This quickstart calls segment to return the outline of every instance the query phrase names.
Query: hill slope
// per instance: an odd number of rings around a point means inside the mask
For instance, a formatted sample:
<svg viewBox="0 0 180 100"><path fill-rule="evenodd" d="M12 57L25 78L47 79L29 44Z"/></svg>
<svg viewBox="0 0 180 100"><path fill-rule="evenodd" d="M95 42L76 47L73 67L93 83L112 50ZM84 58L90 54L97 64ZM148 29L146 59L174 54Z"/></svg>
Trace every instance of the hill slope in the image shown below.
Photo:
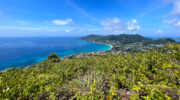
<svg viewBox="0 0 180 100"><path fill-rule="evenodd" d="M180 44L174 44L172 45L167 45L167 47L159 51L158 50L148 51L144 53L135 53L129 54L111 55L99 56L73 60L67 59L60 61L57 55L51 54L48 59L38 64L25 69L12 69L5 72L0 72L0 97L2 100L7 99L18 99L27 100L38 99L42 100L49 99L60 99L65 100L69 99L86 100L98 100L102 99L107 100L116 100L125 99L142 100L146 99L157 100L165 100L169 99L178 100L179 98L180 88Z"/></svg>
<svg viewBox="0 0 180 100"><path fill-rule="evenodd" d="M165 46L165 44L170 43L176 43L176 41L170 38L164 38L155 40L147 38L137 34L135 35L122 34L120 35L111 35L107 36L91 35L87 35L89 36L79 38L79 39L93 42L98 42L107 44L111 44L113 47L113 49L109 52L118 54L121 53L132 52L136 52L143 51L143 52L147 50L157 49L161 48Z"/></svg>
<svg viewBox="0 0 180 100"><path fill-rule="evenodd" d="M89 41L100 42L112 41L121 43L122 44L128 44L141 42L147 45L148 44L165 44L169 42L171 43L175 43L176 41L172 39L168 38L164 38L155 40L150 39L137 34L135 35L122 34L120 35L110 35L106 36L92 35L87 35L89 36L78 38L80 39Z"/></svg>

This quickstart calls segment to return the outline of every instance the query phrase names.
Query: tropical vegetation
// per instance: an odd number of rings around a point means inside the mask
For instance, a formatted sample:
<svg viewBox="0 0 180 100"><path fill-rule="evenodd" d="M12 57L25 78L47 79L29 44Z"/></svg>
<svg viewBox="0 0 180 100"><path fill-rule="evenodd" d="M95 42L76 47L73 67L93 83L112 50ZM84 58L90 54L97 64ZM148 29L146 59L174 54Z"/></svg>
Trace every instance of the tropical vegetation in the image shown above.
<svg viewBox="0 0 180 100"><path fill-rule="evenodd" d="M83 40L94 42L98 43L97 42L101 43L110 44L114 47L109 51L105 52L105 54L108 54L109 52L113 54L126 53L132 52L130 53L134 52L139 52L139 51L143 52L147 50L159 49L165 46L165 44L170 43L177 43L174 39L168 38L151 39L146 37L144 37L138 34L128 34L112 35L103 36L99 35L92 35L94 34L86 36L85 37L81 37L78 39Z"/></svg>
<svg viewBox="0 0 180 100"><path fill-rule="evenodd" d="M4 72L0 72L0 97L2 100L6 99L13 100L30 100L34 99L45 100L58 100L56 99L65 100L69 99L80 100L121 100L119 99L128 100L128 99L135 100L179 100L180 96L180 44L169 44L162 49L155 50L143 52L114 55L112 54L100 56L77 59L67 59L61 60L56 54L52 54L44 61L36 65L33 65L25 69L21 68L15 68L8 70Z"/></svg>

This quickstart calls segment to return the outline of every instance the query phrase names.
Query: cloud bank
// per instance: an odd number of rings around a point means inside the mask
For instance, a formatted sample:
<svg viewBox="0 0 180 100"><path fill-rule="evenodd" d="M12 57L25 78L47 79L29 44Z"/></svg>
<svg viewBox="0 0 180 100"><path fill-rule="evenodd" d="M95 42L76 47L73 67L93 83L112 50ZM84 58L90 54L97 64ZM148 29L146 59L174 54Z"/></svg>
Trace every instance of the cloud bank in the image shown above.
<svg viewBox="0 0 180 100"><path fill-rule="evenodd" d="M29 22L24 21L20 20L17 20L16 23L24 26L27 25L29 25L31 23Z"/></svg>
<svg viewBox="0 0 180 100"><path fill-rule="evenodd" d="M179 20L180 12L180 0L167 0L167 2L173 3L173 10L171 11L171 15L174 15L171 17L174 17L174 19L165 20L161 21L164 23L162 24L168 24L176 27L180 27L180 18Z"/></svg>
<svg viewBox="0 0 180 100"><path fill-rule="evenodd" d="M135 19L132 20L127 23L127 29L130 31L136 31L140 30L140 26L137 24L137 20Z"/></svg>
<svg viewBox="0 0 180 100"><path fill-rule="evenodd" d="M63 25L67 25L73 22L73 20L72 19L68 19L62 20L56 19L51 22L56 25L61 25L62 26Z"/></svg>
<svg viewBox="0 0 180 100"><path fill-rule="evenodd" d="M180 20L179 20L175 18L176 19L167 20L163 20L163 23L166 24L172 25L178 27L180 27Z"/></svg>
<svg viewBox="0 0 180 100"><path fill-rule="evenodd" d="M140 30L140 25L139 27L138 23L136 19L132 19L131 21L125 22L120 21L120 19L118 18L112 18L114 19L109 19L102 22L101 24L104 28L105 31L111 31L113 33L117 33L118 34L128 32L135 32L139 30Z"/></svg>
<svg viewBox="0 0 180 100"><path fill-rule="evenodd" d="M173 2L174 7L173 8L172 15L179 16L180 16L180 0L172 0Z"/></svg>

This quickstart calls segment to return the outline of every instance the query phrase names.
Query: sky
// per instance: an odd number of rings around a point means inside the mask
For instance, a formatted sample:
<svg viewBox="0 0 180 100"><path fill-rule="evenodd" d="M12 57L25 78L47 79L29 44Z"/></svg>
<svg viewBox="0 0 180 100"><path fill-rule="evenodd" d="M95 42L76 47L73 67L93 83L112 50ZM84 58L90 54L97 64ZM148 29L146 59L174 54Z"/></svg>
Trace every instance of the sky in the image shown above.
<svg viewBox="0 0 180 100"><path fill-rule="evenodd" d="M149 37L180 37L180 0L0 0L0 37L28 36L83 36L91 34L106 35L131 34L138 34Z"/></svg>

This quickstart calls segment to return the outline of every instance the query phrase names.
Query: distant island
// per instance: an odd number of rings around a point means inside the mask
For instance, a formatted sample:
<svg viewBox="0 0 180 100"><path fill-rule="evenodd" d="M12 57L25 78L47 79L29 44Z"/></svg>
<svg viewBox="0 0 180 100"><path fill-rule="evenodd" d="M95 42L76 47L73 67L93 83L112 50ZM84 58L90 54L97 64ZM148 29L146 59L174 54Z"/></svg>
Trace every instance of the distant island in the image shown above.
<svg viewBox="0 0 180 100"><path fill-rule="evenodd" d="M169 38L163 38L155 39L155 40L145 37L142 36L137 34L129 34L111 35L106 36L96 35L92 35L94 34L79 38L77 39L88 41L97 43L108 44L112 46L113 48L111 50L103 51L93 52L89 52L78 54L73 55L68 57L68 58L73 59L78 58L82 58L92 56L102 55L113 54L130 53L144 52L148 50L160 49L164 47L166 44L170 43L179 43L173 39Z"/></svg>
<svg viewBox="0 0 180 100"><path fill-rule="evenodd" d="M164 44L168 42L173 42L171 43L177 42L173 39L169 38L162 38L154 40L146 37L144 37L138 34L132 35L134 34L127 34L113 35L103 36L97 35L91 34L93 35L89 35L85 37L80 37L79 39L87 40L89 41L104 42L110 41L113 42L111 41L118 42L116 41L121 42L119 43L126 45L124 44L139 43L143 43L143 45L154 44Z"/></svg>
<svg viewBox="0 0 180 100"><path fill-rule="evenodd" d="M90 35L89 35L85 37L81 37L77 39L79 39L93 42L109 44L113 45L113 47L112 51L117 52L124 52L122 53L131 52L137 52L142 51L155 49L156 48L160 48L164 46L165 44L170 43L175 43L177 42L173 39L169 38L162 38L154 40L149 38L147 38L137 34L133 35L126 34L114 35L103 36L97 35L92 35L94 34Z"/></svg>

